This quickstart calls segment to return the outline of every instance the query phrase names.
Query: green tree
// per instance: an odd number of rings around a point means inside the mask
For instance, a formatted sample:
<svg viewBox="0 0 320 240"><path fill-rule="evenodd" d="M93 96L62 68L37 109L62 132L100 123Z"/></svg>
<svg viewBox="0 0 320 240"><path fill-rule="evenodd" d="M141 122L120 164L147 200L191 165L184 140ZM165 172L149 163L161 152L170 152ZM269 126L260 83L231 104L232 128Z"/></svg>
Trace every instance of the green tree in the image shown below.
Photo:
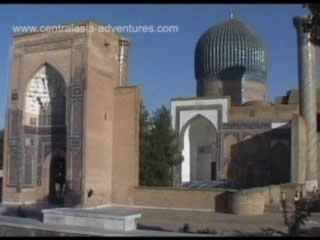
<svg viewBox="0 0 320 240"><path fill-rule="evenodd" d="M0 130L0 169L4 168L3 167L3 151L4 145L3 147L4 143L4 130L2 130L4 129Z"/></svg>
<svg viewBox="0 0 320 240"><path fill-rule="evenodd" d="M140 160L139 169L139 185L145 185L144 175L145 173L144 169L145 165L145 160L149 154L150 144L150 140L149 142L150 137L150 133L149 129L150 125L150 118L149 113L146 108L143 102L141 102L140 107L140 115L139 136L139 162Z"/></svg>
<svg viewBox="0 0 320 240"><path fill-rule="evenodd" d="M143 169L144 173L144 185L149 186L159 186L157 187L173 186L174 180L174 166L181 163L183 159L180 153L178 145L178 139L174 130L171 125L171 118L170 111L166 107L162 106L161 108L155 111L153 115L148 122L147 132L147 140L143 141L145 145L144 148L144 165Z"/></svg>

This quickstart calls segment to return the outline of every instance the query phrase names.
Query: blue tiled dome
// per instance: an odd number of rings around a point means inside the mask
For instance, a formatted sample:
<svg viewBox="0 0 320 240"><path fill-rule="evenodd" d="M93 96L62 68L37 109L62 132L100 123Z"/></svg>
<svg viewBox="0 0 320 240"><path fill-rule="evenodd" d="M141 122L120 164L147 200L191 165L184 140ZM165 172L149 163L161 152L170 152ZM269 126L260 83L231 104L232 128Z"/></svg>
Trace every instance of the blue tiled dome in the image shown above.
<svg viewBox="0 0 320 240"><path fill-rule="evenodd" d="M235 18L231 18L223 23L209 28L200 38L196 46L195 53L195 76L198 81L206 80L220 79L217 75L221 72L228 69L240 67L244 70L246 75L251 75L250 80L266 83L268 60L266 46L258 34L247 24ZM235 79L239 79L236 76Z"/></svg>

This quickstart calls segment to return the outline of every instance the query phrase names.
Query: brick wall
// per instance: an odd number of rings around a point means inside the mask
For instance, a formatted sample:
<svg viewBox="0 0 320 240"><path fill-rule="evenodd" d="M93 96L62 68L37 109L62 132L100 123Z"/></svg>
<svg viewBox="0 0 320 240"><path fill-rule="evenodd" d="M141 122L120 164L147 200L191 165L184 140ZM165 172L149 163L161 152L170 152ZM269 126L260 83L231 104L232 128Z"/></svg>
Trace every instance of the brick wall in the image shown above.
<svg viewBox="0 0 320 240"><path fill-rule="evenodd" d="M135 205L148 206L162 207L169 208L178 208L201 209L210 210L218 212L223 212L228 211L228 197L230 193L236 190L219 189L207 190L194 189L172 188L154 188L140 187L135 189Z"/></svg>

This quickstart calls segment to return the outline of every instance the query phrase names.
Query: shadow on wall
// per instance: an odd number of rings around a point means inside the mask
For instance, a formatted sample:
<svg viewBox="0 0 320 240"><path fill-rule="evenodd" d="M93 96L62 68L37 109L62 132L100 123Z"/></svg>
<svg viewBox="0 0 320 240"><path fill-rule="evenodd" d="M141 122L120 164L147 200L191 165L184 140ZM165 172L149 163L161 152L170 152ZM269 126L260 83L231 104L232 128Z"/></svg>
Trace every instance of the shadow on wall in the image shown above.
<svg viewBox="0 0 320 240"><path fill-rule="evenodd" d="M225 213L230 213L231 211L230 206L231 192L227 191L221 193L216 195L215 198L215 210L216 212Z"/></svg>
<svg viewBox="0 0 320 240"><path fill-rule="evenodd" d="M241 141L231 146L231 157L226 172L226 178L238 184L240 188L257 187L273 184L290 183L290 128L283 127L281 128L273 129L267 132L254 135L247 134ZM246 133L244 129L242 133Z"/></svg>
<svg viewBox="0 0 320 240"><path fill-rule="evenodd" d="M245 67L239 66L234 66L236 67L231 67L224 70L213 76L212 76L205 80L204 79L197 81L197 96L231 96L231 101L237 104L241 104L242 95L241 91L242 87L241 83L246 71Z"/></svg>
<svg viewBox="0 0 320 240"><path fill-rule="evenodd" d="M224 96L231 96L231 100L232 102L237 104L241 104L242 100L242 90L241 92L242 86L242 79L244 75L246 70L244 67L239 66L237 67L231 67L224 70L219 73L218 76L223 82L222 91Z"/></svg>
<svg viewBox="0 0 320 240"><path fill-rule="evenodd" d="M3 181L3 177L0 177L0 203L2 203L2 195Z"/></svg>

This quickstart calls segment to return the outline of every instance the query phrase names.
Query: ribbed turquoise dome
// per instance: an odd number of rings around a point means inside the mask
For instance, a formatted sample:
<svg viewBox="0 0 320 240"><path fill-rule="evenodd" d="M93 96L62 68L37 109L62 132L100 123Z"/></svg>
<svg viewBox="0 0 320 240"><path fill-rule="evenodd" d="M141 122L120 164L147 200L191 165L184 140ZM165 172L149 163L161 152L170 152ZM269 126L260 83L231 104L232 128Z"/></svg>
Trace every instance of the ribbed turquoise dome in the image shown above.
<svg viewBox="0 0 320 240"><path fill-rule="evenodd" d="M245 70L245 75L250 75L250 80L265 83L267 76L267 54L266 47L262 39L248 24L244 23L238 19L232 18L223 23L209 28L200 38L196 46L195 53L195 76L198 81L205 81L217 79L224 80L216 76L222 71L234 68L240 67ZM237 76L235 79L239 79Z"/></svg>

